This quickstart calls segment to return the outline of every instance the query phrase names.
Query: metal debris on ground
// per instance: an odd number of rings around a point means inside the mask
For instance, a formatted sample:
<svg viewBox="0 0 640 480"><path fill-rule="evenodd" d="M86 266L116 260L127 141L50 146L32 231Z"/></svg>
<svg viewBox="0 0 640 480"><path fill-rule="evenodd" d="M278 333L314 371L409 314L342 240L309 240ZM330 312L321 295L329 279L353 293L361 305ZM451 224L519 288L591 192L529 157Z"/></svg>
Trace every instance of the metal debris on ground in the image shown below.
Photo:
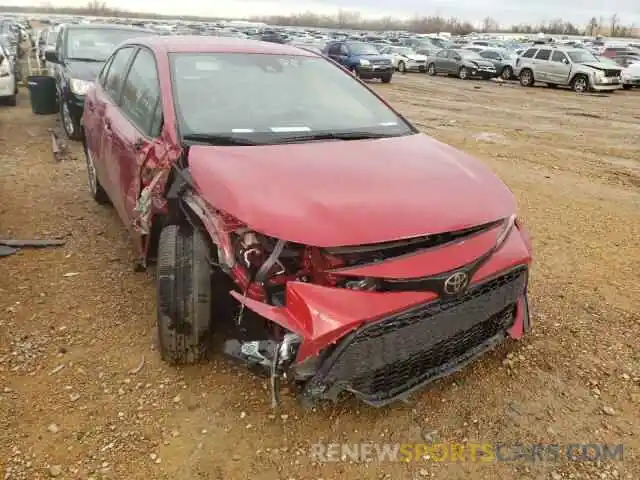
<svg viewBox="0 0 640 480"><path fill-rule="evenodd" d="M42 248L65 245L65 240L43 240L39 239L27 240L18 240L0 239L0 257L4 257L12 255L18 252L20 248L28 247L29 248Z"/></svg>

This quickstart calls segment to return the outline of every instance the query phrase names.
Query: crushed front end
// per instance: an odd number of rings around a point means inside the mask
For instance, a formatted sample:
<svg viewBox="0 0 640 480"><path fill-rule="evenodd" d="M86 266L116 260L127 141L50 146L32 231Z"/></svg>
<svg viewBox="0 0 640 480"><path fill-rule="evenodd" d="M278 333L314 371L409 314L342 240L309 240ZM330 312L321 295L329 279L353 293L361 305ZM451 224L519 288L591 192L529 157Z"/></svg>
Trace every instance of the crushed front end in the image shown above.
<svg viewBox="0 0 640 480"><path fill-rule="evenodd" d="M227 258L234 258L227 270L239 288L230 293L241 305L237 324L242 324L243 312L251 311L271 324L278 333L265 339L244 341L233 339L227 341L226 351L233 356L264 367L270 372L274 394L280 377L292 380L299 387L301 398L308 404L321 399L337 399L342 392L351 392L368 404L381 406L405 397L431 381L457 370L509 337L519 339L530 327L527 293L531 250L528 234L512 215L490 223L448 232L380 244L330 248L311 247L272 239L235 225L227 241Z"/></svg>

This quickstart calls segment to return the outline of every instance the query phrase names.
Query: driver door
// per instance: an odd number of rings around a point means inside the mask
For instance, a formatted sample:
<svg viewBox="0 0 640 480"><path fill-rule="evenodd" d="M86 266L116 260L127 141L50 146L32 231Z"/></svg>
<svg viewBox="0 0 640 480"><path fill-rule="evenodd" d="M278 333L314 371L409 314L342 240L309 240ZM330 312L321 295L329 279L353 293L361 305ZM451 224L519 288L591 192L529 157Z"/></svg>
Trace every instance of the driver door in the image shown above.
<svg viewBox="0 0 640 480"><path fill-rule="evenodd" d="M458 62L460 55L456 52L452 50L448 51L447 50L446 66L445 71L449 74L453 74L457 73L458 69Z"/></svg>
<svg viewBox="0 0 640 480"><path fill-rule="evenodd" d="M550 82L557 84L563 85L568 83L571 72L571 65L569 60L565 53L557 50L552 52L552 54L548 69L548 78Z"/></svg>

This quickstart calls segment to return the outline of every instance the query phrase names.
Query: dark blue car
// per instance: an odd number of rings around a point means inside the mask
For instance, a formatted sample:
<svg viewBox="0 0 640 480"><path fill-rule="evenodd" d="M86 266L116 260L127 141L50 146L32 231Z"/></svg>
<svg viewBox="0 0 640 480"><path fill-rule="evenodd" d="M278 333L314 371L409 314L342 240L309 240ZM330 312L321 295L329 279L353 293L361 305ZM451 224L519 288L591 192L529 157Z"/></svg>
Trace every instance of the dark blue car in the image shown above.
<svg viewBox="0 0 640 480"><path fill-rule="evenodd" d="M392 78L394 70L393 65L390 59L380 54L376 47L368 43L353 41L335 41L327 44L324 51L324 54L340 64L362 79L371 79L378 78L384 83L389 83Z"/></svg>

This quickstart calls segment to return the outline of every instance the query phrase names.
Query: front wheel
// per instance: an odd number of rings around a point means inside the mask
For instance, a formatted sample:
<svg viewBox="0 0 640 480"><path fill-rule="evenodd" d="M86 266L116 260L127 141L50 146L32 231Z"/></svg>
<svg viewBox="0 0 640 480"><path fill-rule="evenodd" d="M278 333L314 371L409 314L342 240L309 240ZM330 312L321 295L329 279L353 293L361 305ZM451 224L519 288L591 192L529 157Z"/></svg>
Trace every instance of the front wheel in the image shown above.
<svg viewBox="0 0 640 480"><path fill-rule="evenodd" d="M406 66L404 62L405 61L400 61L398 65L398 71L401 73L406 73Z"/></svg>
<svg viewBox="0 0 640 480"><path fill-rule="evenodd" d="M535 84L533 73L530 69L525 69L520 72L519 80L520 78L520 84L525 87L531 87Z"/></svg>
<svg viewBox="0 0 640 480"><path fill-rule="evenodd" d="M623 89L626 90L630 90L632 89L632 85L623 85Z"/></svg>
<svg viewBox="0 0 640 480"><path fill-rule="evenodd" d="M17 106L17 95L14 93L13 95L6 97L5 97L4 101L6 105L14 107Z"/></svg>
<svg viewBox="0 0 640 480"><path fill-rule="evenodd" d="M382 84L383 83L390 83L392 78L392 75L388 75L381 77Z"/></svg>
<svg viewBox="0 0 640 480"><path fill-rule="evenodd" d="M572 82L572 88L575 92L579 93L583 93L588 91L590 87L588 78L584 75L579 74L575 77Z"/></svg>
<svg viewBox="0 0 640 480"><path fill-rule="evenodd" d="M463 80L467 80L470 78L469 71L466 67L462 67L459 69L458 76L459 78Z"/></svg>
<svg viewBox="0 0 640 480"><path fill-rule="evenodd" d="M504 80L510 80L513 76L513 69L509 66L505 66L501 73L501 78Z"/></svg>
<svg viewBox="0 0 640 480"><path fill-rule="evenodd" d="M79 140L82 138L81 133L81 128L79 124L73 117L70 110L69 106L67 102L61 99L60 104L60 115L63 128L67 137L71 140Z"/></svg>
<svg viewBox="0 0 640 480"><path fill-rule="evenodd" d="M432 63L428 65L427 69L427 73L431 76L435 76L437 72L436 71L435 64Z"/></svg>
<svg viewBox="0 0 640 480"><path fill-rule="evenodd" d="M206 239L199 231L189 226L166 225L159 236L156 285L157 289L157 311L158 333L161 355L162 359L172 364L193 364L205 359L209 349L212 304L210 251Z"/></svg>

